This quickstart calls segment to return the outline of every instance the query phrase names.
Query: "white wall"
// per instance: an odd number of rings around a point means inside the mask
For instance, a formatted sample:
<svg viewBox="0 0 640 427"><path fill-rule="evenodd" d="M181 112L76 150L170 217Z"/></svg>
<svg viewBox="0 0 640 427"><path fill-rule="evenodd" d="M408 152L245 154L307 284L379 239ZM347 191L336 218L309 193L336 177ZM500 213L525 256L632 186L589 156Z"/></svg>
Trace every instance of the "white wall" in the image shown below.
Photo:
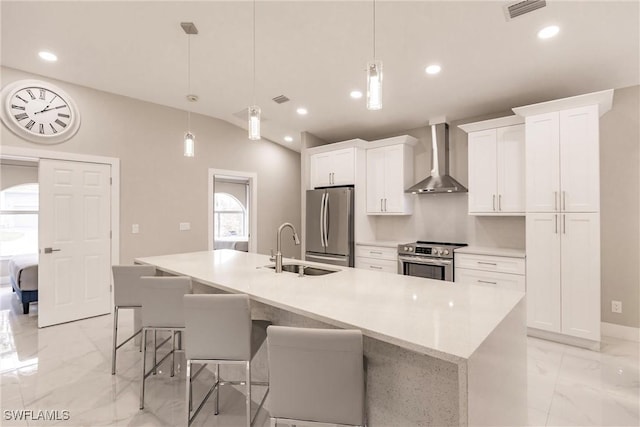
<svg viewBox="0 0 640 427"><path fill-rule="evenodd" d="M182 154L182 141L186 125L186 112L47 78L4 67L1 70L3 85L19 79L33 78L51 81L61 87L75 99L82 115L82 123L77 135L64 143L45 147L50 150L114 157L121 159L121 263L129 263L136 257L203 250L207 250L208 182L208 168L215 168L256 172L259 178L258 201L258 253L269 253L270 248L275 246L276 229L283 222L288 221L300 226L300 154L265 140L249 141L244 130L222 120L192 113L192 130L196 136L196 157L186 159ZM43 147L23 140L1 126L2 144L35 148ZM285 256L300 255L299 249L287 240L284 250ZM191 231L178 231L179 222L191 222ZM140 225L140 234L131 234L131 227L134 223Z"/></svg>

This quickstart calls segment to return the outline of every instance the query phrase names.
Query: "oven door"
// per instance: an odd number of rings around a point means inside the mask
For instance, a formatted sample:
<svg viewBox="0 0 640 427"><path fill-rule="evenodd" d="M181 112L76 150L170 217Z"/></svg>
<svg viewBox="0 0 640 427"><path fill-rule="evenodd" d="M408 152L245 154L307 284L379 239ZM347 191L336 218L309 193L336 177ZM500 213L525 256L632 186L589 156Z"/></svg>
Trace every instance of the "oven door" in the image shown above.
<svg viewBox="0 0 640 427"><path fill-rule="evenodd" d="M405 275L440 280L453 281L453 260L430 258L411 256L399 256L399 273Z"/></svg>

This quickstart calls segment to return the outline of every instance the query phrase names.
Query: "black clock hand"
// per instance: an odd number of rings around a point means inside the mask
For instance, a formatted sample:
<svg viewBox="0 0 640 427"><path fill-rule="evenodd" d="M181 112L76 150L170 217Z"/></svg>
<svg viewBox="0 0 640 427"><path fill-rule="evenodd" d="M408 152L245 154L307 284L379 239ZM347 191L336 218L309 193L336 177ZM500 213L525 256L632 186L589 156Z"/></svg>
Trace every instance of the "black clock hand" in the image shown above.
<svg viewBox="0 0 640 427"><path fill-rule="evenodd" d="M64 108L67 106L65 105L61 105L61 106L50 108L47 106L44 110L37 112L33 113L35 114L33 115L45 112L50 111L57 109Z"/></svg>
<svg viewBox="0 0 640 427"><path fill-rule="evenodd" d="M49 102L45 108L39 112L33 113L36 114L41 113L47 111L48 111L49 107L54 100L59 96L57 95L55 95Z"/></svg>

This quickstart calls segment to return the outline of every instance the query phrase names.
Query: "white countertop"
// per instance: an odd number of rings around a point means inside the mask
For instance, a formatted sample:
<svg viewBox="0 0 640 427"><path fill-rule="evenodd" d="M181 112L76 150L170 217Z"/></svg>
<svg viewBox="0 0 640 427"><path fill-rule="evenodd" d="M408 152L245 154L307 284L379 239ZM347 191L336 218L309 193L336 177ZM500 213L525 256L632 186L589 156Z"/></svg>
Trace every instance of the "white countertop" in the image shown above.
<svg viewBox="0 0 640 427"><path fill-rule="evenodd" d="M469 246L459 248L454 251L457 254L467 254L486 255L507 257L520 258L526 258L525 250L521 249L500 248L492 247Z"/></svg>
<svg viewBox="0 0 640 427"><path fill-rule="evenodd" d="M355 245L362 246L368 246L385 247L397 249L398 245L408 242L388 241L358 241Z"/></svg>
<svg viewBox="0 0 640 427"><path fill-rule="evenodd" d="M191 276L195 281L234 293L246 293L254 300L342 328L358 328L366 335L401 347L456 363L464 363L487 337L524 296L522 292L503 289L461 284L366 270L325 265L331 269L341 268L341 271L323 276L307 276L300 278L297 274L284 272L279 274L263 267L270 264L268 256L229 250L219 250L140 258L136 262L154 265L170 273ZM309 265L323 265L315 263L304 262ZM284 262L297 262L287 258Z"/></svg>

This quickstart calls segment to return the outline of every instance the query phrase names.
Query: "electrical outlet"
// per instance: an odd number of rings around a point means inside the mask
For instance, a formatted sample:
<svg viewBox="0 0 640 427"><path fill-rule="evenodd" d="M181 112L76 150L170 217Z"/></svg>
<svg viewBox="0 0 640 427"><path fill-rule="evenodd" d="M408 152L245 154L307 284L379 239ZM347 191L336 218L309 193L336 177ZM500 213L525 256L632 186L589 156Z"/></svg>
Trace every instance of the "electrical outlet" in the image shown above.
<svg viewBox="0 0 640 427"><path fill-rule="evenodd" d="M184 223L179 223L179 230L181 231L185 231L190 230L190 223L188 222L182 222Z"/></svg>
<svg viewBox="0 0 640 427"><path fill-rule="evenodd" d="M139 232L139 224L132 224L132 234L138 234Z"/></svg>
<svg viewBox="0 0 640 427"><path fill-rule="evenodd" d="M622 313L622 302L620 301L611 300L611 311L614 313Z"/></svg>

